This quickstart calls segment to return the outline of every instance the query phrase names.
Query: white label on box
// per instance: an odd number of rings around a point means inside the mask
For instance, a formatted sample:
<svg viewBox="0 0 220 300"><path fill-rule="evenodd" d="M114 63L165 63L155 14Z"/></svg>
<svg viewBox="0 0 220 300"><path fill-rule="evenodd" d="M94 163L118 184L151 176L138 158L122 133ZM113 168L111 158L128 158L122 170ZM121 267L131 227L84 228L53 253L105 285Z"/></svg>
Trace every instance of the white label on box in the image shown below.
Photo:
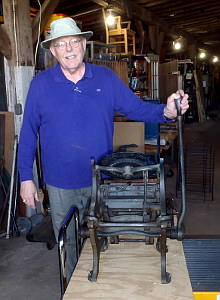
<svg viewBox="0 0 220 300"><path fill-rule="evenodd" d="M218 295L217 296L216 300L220 300L220 294Z"/></svg>

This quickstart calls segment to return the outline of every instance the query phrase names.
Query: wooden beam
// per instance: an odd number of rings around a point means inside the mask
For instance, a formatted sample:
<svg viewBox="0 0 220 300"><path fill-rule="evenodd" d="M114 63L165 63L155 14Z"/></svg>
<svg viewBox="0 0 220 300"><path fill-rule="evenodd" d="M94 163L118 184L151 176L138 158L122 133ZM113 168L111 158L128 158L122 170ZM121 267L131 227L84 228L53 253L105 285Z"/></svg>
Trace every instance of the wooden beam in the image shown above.
<svg viewBox="0 0 220 300"><path fill-rule="evenodd" d="M160 53L160 51L161 51L165 36L164 32L162 30L159 34L159 38L158 49L158 53Z"/></svg>
<svg viewBox="0 0 220 300"><path fill-rule="evenodd" d="M77 12L79 13L75 14L71 15L72 18L76 18L84 15L91 14L92 14L96 12L101 10L103 8L99 7L97 9L97 7L86 11Z"/></svg>
<svg viewBox="0 0 220 300"><path fill-rule="evenodd" d="M159 54L158 52L159 36L159 26L153 25L149 25L148 30L148 31L150 42L151 49L158 54Z"/></svg>
<svg viewBox="0 0 220 300"><path fill-rule="evenodd" d="M161 14L164 14L167 10L167 13L173 12L176 14L184 10L187 12L188 12L195 7L195 6L199 8L200 9L204 9L205 11L207 7L208 8L212 5L207 1L203 1L199 0L199 2L197 2L197 6L196 5L195 0L193 1L176 1L176 3L171 7L170 1L167 1L167 0L163 3L156 3L156 5L155 6L155 1L151 1L153 7L150 9L153 11L157 10L157 5L161 6L160 7ZM151 6L149 5L144 5L146 4L142 2L143 6L147 7L148 8ZM217 1L216 0L215 7L217 3Z"/></svg>
<svg viewBox="0 0 220 300"><path fill-rule="evenodd" d="M140 52L138 53L143 54L144 47L145 37L145 31L143 27L142 21L140 20L135 20L135 24L137 31L138 35L140 38L139 47L137 48L140 48Z"/></svg>
<svg viewBox="0 0 220 300"><path fill-rule="evenodd" d="M201 18L209 16L209 17L215 15L219 16L220 14L219 12L220 4L219 5L215 5L215 7L208 7L204 9L201 9L201 7L195 7L197 8L192 7L192 9L188 10L180 10L179 12L175 11L174 14L174 16L170 17L168 11L163 11L160 13L160 17L167 19L168 19L173 22L174 22L184 17L184 21L186 19L190 19Z"/></svg>
<svg viewBox="0 0 220 300"><path fill-rule="evenodd" d="M11 55L10 63L15 66L32 66L34 62L33 57L33 49L32 40L31 23L29 13L29 0L3 0L4 23L4 27L10 40L12 52L12 57Z"/></svg>
<svg viewBox="0 0 220 300"><path fill-rule="evenodd" d="M3 27L3 25L0 25L0 37L1 35L0 42L0 51L3 55L4 56L8 59L11 59L12 55L11 43L9 38L6 32Z"/></svg>
<svg viewBox="0 0 220 300"><path fill-rule="evenodd" d="M25 101L30 81L31 81L34 71L34 61L31 26L29 0L2 0L4 16L4 27L10 40L12 54L10 59L4 59L5 82L6 88L8 111L15 112L15 132L19 137L19 134L22 122L22 114Z"/></svg>
<svg viewBox="0 0 220 300"><path fill-rule="evenodd" d="M91 0L104 8L107 8L109 4L107 4L109 3L103 0Z"/></svg>
<svg viewBox="0 0 220 300"><path fill-rule="evenodd" d="M115 0L113 1L97 0L91 0L94 2L97 4L98 4L102 7L107 9L108 8L112 8L113 6L114 11L119 14L125 14L125 10L123 6L123 3L119 0L120 1Z"/></svg>
<svg viewBox="0 0 220 300"><path fill-rule="evenodd" d="M131 20L132 18L132 9L130 4L131 3L126 0L122 0L123 5L128 19Z"/></svg>
<svg viewBox="0 0 220 300"><path fill-rule="evenodd" d="M167 0L161 0L157 1L153 0L155 1L149 0L148 2L145 0L137 0L136 3L139 4L144 4L144 6L148 7L155 6L160 4L160 5L167 2Z"/></svg>
<svg viewBox="0 0 220 300"><path fill-rule="evenodd" d="M161 54L160 53L164 38L165 35L164 32L160 32L159 30L159 26L157 25L149 25L148 28L149 37L150 41L151 49L152 50L157 54Z"/></svg>
<svg viewBox="0 0 220 300"><path fill-rule="evenodd" d="M40 15L40 10L34 19L33 21L32 28L33 43L35 44L38 38L39 23L41 19L40 30L40 34L42 33L47 22L50 19L51 15L52 14L59 3L59 0L45 0L41 8L41 13Z"/></svg>

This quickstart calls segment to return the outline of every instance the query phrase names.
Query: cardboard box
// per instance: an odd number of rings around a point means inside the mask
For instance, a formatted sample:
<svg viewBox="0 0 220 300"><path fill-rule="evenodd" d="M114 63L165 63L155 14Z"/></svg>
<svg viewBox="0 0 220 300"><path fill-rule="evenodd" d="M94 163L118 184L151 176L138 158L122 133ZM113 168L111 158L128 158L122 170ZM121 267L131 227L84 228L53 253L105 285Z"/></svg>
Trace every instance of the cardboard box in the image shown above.
<svg viewBox="0 0 220 300"><path fill-rule="evenodd" d="M144 148L145 130L145 126L144 122L131 122L127 121L129 122L114 122L114 129L113 146L114 151L118 151L120 146L124 145L135 144L139 147L136 148L130 148L127 150L134 152L138 152L143 153L145 152Z"/></svg>

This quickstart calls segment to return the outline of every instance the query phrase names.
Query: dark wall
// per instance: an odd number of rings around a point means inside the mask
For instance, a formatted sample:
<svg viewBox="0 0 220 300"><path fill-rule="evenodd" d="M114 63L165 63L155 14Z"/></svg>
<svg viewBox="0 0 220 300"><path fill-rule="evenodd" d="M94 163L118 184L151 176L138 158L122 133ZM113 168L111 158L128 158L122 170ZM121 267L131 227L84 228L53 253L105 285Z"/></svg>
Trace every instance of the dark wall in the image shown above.
<svg viewBox="0 0 220 300"><path fill-rule="evenodd" d="M4 67L4 58L2 54L0 52L0 111L7 111L7 107L6 92L5 84Z"/></svg>

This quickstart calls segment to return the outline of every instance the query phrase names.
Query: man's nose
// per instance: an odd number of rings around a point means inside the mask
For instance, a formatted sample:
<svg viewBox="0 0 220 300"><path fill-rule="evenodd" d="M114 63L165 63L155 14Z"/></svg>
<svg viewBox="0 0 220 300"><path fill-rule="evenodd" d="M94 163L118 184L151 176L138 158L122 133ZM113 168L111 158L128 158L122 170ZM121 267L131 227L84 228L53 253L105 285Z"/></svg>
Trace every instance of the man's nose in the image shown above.
<svg viewBox="0 0 220 300"><path fill-rule="evenodd" d="M68 51L72 51L72 47L70 43L68 41L66 44L66 50Z"/></svg>

